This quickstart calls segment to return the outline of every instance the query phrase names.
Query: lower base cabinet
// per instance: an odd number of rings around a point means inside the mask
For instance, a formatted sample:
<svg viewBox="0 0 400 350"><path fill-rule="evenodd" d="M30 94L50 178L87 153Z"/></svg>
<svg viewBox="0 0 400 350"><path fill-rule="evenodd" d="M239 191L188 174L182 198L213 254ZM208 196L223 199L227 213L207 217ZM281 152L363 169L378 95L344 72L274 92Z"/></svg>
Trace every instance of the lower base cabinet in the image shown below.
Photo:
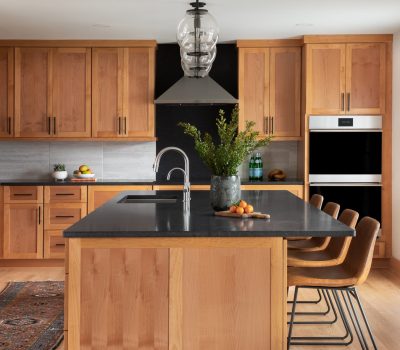
<svg viewBox="0 0 400 350"><path fill-rule="evenodd" d="M44 233L44 255L43 255L45 259L65 259L65 239L63 236L63 230L46 230Z"/></svg>
<svg viewBox="0 0 400 350"><path fill-rule="evenodd" d="M67 297L66 305L67 321L68 349L106 349L110 343L116 349L156 349L193 350L216 349L221 350L244 349L286 349L286 260L284 239L277 237L269 238L182 238L178 239L162 238L120 238L116 239L98 238L68 238Z"/></svg>

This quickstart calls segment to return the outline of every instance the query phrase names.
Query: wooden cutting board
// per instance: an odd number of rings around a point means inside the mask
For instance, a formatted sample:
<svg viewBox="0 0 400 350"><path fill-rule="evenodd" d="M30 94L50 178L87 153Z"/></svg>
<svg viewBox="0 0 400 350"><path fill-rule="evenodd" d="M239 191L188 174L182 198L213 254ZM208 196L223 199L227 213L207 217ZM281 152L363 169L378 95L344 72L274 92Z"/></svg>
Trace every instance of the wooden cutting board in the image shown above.
<svg viewBox="0 0 400 350"><path fill-rule="evenodd" d="M217 216L224 217L243 218L250 218L265 219L269 219L271 215L258 212L240 214L236 213L232 213L229 211L220 211L213 213Z"/></svg>

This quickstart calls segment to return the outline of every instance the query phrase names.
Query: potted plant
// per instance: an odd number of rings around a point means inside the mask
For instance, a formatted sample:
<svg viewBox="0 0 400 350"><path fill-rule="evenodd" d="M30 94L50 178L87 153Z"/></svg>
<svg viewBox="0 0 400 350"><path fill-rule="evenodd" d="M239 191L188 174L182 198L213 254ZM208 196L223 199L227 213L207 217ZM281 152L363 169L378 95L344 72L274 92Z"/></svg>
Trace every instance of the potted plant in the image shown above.
<svg viewBox="0 0 400 350"><path fill-rule="evenodd" d="M68 177L68 173L66 170L65 164L58 163L60 164L55 164L53 168L54 171L52 175L55 179L57 181L63 181Z"/></svg>
<svg viewBox="0 0 400 350"><path fill-rule="evenodd" d="M237 105L233 110L231 116L231 120L227 122L224 111L220 109L216 122L219 139L219 144L214 143L211 134L205 133L203 137L201 133L194 125L182 122L178 124L184 129L184 133L193 137L195 150L205 164L212 171L210 196L212 206L216 211L225 210L240 200L240 178L238 175L238 169L242 162L257 148L267 145L272 140L270 136L262 138L259 136L259 132L252 130L256 122L250 121L246 121L244 130L238 133L238 118L239 110Z"/></svg>

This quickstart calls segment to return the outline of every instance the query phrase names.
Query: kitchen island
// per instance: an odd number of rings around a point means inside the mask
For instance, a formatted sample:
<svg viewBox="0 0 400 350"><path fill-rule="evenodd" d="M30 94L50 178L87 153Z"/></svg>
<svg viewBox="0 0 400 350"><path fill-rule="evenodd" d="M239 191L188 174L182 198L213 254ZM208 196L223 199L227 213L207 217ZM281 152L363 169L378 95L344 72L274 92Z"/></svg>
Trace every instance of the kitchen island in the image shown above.
<svg viewBox="0 0 400 350"><path fill-rule="evenodd" d="M192 350L259 349L286 349L286 237L306 235L321 236L354 236L354 231L286 191L246 191L242 196L258 210L271 215L269 220L225 218L214 216L209 203L209 192L193 192L190 207L181 202L181 192L147 192L122 193L65 231L64 235L67 239L66 282L66 340L69 349L188 349ZM151 194L161 196L159 203L145 202L125 203L126 195L137 196Z"/></svg>

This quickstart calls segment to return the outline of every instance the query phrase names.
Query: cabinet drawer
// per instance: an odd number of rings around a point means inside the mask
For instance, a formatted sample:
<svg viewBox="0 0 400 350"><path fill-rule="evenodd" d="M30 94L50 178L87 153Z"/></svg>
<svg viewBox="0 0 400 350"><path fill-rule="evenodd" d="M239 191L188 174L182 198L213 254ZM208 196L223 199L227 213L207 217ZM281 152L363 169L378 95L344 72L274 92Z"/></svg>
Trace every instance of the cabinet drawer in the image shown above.
<svg viewBox="0 0 400 350"><path fill-rule="evenodd" d="M43 186L4 186L4 203L27 203L38 204L43 203Z"/></svg>
<svg viewBox="0 0 400 350"><path fill-rule="evenodd" d="M44 218L45 230L55 230L64 229L70 226L78 221L84 217L87 213L87 207L86 203L55 203L51 204L47 204L45 207L45 214Z"/></svg>
<svg viewBox="0 0 400 350"><path fill-rule="evenodd" d="M44 190L44 203L87 203L87 186L46 186Z"/></svg>
<svg viewBox="0 0 400 350"><path fill-rule="evenodd" d="M49 259L64 259L65 255L65 240L63 236L63 230L48 230L44 232L44 258Z"/></svg>

